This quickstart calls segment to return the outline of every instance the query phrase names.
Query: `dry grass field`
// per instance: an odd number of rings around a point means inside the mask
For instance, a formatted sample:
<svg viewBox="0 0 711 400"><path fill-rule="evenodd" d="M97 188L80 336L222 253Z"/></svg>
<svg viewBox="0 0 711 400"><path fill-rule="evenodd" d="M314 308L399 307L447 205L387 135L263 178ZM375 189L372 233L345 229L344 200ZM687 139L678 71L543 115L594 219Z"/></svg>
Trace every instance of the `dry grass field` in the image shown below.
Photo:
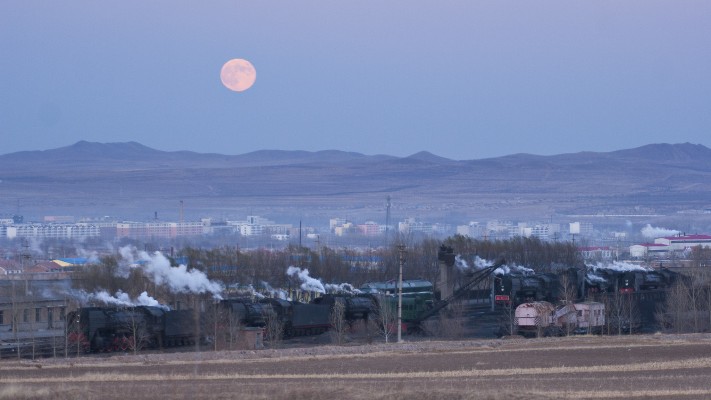
<svg viewBox="0 0 711 400"><path fill-rule="evenodd" d="M53 399L143 399L170 398L213 399L421 399L614 399L645 398L702 399L711 398L711 334L606 337L586 336L563 338L454 341L409 341L399 344L303 347L253 351L174 353L154 353L135 356L121 355L30 361L7 360L0 362L0 399L44 398Z"/></svg>

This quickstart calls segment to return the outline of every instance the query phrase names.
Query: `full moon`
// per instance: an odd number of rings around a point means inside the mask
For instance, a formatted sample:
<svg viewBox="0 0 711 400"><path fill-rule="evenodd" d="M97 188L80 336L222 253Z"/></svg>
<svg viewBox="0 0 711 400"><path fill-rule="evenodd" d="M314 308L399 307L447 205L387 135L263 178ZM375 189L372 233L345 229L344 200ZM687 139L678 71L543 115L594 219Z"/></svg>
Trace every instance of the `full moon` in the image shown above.
<svg viewBox="0 0 711 400"><path fill-rule="evenodd" d="M242 59L232 59L225 63L222 67L220 75L221 80L224 86L233 91L240 92L247 90L253 85L256 79L256 71L253 65L249 61Z"/></svg>

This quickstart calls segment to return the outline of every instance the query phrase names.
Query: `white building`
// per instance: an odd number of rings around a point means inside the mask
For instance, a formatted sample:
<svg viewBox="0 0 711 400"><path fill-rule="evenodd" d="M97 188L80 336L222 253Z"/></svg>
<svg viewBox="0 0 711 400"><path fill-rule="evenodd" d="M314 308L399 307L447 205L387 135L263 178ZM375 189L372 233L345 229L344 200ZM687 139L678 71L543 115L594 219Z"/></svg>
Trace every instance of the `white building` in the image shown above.
<svg viewBox="0 0 711 400"><path fill-rule="evenodd" d="M700 246L703 247L711 247L711 236L707 235L680 235L676 236L673 236L658 238L653 243L668 246L670 251L682 251L691 248Z"/></svg>
<svg viewBox="0 0 711 400"><path fill-rule="evenodd" d="M639 244L633 245L629 247L630 256L634 258L642 258L650 256L659 256L666 255L669 250L669 246L662 244L648 243L643 244Z"/></svg>
<svg viewBox="0 0 711 400"><path fill-rule="evenodd" d="M101 230L99 226L94 224L80 223L75 224L23 224L0 226L0 236L10 239L19 238L44 238L65 239L93 237L97 237L101 235Z"/></svg>

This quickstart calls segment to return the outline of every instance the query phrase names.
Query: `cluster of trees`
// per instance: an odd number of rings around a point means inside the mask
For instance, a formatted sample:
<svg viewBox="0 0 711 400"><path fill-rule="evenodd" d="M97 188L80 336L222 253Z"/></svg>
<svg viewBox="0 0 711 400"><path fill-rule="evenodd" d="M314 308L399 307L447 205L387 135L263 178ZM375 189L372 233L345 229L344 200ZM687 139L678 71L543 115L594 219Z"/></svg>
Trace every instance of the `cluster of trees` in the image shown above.
<svg viewBox="0 0 711 400"><path fill-rule="evenodd" d="M308 268L311 276L330 283L350 283L357 287L368 282L389 280L397 277L399 265L398 245L404 242L398 241L388 247L374 248L366 252L349 249L337 249L326 247L312 248L289 246L282 250L270 250L264 249L245 251L229 246L207 249L187 247L180 251L180 255L186 257L190 266L206 272L210 277L229 283L238 283L258 285L264 281L275 287L287 288L295 283L285 272L288 266ZM508 262L526 266L543 272L559 265L570 266L581 265L582 260L574 245L567 242L552 243L533 238L517 238L493 241L474 239L458 235L445 240L427 239L406 244L404 279L422 279L435 282L439 273L438 250L443 243L455 249L458 254L470 259L476 256L485 259L494 260L503 256ZM212 268L226 266L235 268Z"/></svg>
<svg viewBox="0 0 711 400"><path fill-rule="evenodd" d="M678 333L694 333L711 331L711 270L709 266L686 269L683 279L678 279L666 293L665 301L657 310L657 319L666 331Z"/></svg>

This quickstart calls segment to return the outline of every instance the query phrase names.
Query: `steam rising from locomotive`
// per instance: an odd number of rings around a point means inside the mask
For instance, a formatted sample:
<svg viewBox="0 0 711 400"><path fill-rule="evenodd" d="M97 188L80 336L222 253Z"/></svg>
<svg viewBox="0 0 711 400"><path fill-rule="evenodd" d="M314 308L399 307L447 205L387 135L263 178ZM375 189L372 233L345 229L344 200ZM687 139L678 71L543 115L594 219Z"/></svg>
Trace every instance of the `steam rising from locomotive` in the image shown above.
<svg viewBox="0 0 711 400"><path fill-rule="evenodd" d="M348 283L334 284L324 284L318 279L311 277L308 269L303 269L292 266L287 267L287 275L298 278L301 282L300 288L305 291L316 292L321 294L332 293L358 294L362 292L352 285Z"/></svg>
<svg viewBox="0 0 711 400"><path fill-rule="evenodd" d="M131 299L129 295L121 290L117 291L114 296L110 295L107 291L103 290L87 295L88 299L98 301L106 304L126 307L143 306L150 306L159 307L167 311L170 308L161 304L155 299L147 294L147 292L142 292L136 299Z"/></svg>
<svg viewBox="0 0 711 400"><path fill-rule="evenodd" d="M325 288L321 281L310 276L308 269L301 269L290 265L287 269L287 275L297 277L301 282L301 289L307 291L317 292L322 294L326 292Z"/></svg>
<svg viewBox="0 0 711 400"><path fill-rule="evenodd" d="M196 269L188 270L187 266L182 264L175 267L171 266L170 261L159 251L150 254L144 251L138 251L134 246L128 246L120 249L120 254L124 262L123 265L132 268L140 268L147 277L150 280L157 285L167 285L173 293L190 293L201 294L208 293L212 294L215 299L222 299L222 293L224 288L221 283L209 280L205 273Z"/></svg>

